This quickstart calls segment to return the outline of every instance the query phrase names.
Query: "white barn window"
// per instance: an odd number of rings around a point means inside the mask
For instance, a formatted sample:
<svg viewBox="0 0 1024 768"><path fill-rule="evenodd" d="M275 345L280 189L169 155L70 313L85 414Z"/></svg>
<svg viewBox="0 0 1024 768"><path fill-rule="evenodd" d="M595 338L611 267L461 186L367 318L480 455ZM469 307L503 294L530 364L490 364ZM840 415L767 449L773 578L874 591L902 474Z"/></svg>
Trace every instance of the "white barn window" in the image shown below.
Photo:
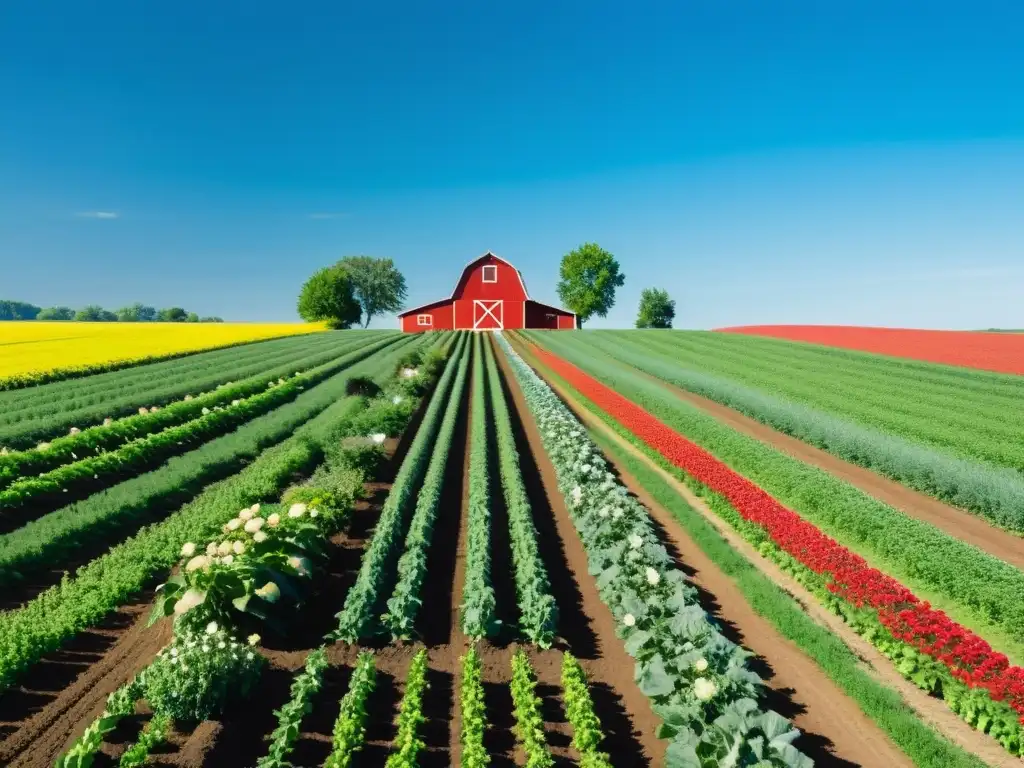
<svg viewBox="0 0 1024 768"><path fill-rule="evenodd" d="M482 282L487 283L497 283L498 279L497 274L497 265L484 265L482 273Z"/></svg>
<svg viewBox="0 0 1024 768"><path fill-rule="evenodd" d="M418 326L432 326L432 316L429 314L419 314L417 317Z"/></svg>

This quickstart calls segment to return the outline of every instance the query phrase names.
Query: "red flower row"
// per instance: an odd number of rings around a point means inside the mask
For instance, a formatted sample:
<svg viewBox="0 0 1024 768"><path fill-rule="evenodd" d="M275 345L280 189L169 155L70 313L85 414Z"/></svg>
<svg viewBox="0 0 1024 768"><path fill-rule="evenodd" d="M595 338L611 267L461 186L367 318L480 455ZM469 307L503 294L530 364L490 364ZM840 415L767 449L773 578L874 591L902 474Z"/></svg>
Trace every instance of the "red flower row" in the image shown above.
<svg viewBox="0 0 1024 768"><path fill-rule="evenodd" d="M1017 713L1024 715L1024 668L1010 665L1006 656L995 652L987 642L917 597L897 581L867 564L863 558L847 549L697 445L688 440L638 406L573 365L547 351L534 346L533 351L541 361L636 436L712 490L726 497L741 516L760 525L780 548L827 580L829 590L857 607L872 607L893 637L907 643L946 665L955 677L970 686L987 689L994 700L1007 702Z"/></svg>

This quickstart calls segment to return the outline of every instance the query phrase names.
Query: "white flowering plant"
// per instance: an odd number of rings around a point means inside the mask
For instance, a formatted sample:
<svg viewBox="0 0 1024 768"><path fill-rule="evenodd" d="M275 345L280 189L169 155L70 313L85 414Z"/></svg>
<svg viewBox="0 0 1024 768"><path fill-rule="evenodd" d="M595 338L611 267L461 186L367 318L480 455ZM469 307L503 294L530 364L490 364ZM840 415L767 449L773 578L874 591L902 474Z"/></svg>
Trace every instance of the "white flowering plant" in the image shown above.
<svg viewBox="0 0 1024 768"><path fill-rule="evenodd" d="M265 658L252 647L235 639L223 628L213 622L205 628L178 633L170 644L161 651L147 670L144 679L143 694L155 713L168 715L176 722L190 724L199 722L221 712L233 701L240 701L252 690L265 664Z"/></svg>
<svg viewBox="0 0 1024 768"><path fill-rule="evenodd" d="M760 711L756 700L764 688L761 679L746 666L750 653L728 640L698 603L697 594L659 540L647 511L616 477L582 425L543 380L512 349L500 334L498 338L538 425L544 447L553 464L570 516L588 555L588 571L595 577L600 595L617 620L617 631L630 655L636 660L635 679L663 722L658 735L672 740L669 765L689 766L748 765L806 768L813 763L790 744L800 733L777 713ZM731 762L729 755L756 756L751 762Z"/></svg>

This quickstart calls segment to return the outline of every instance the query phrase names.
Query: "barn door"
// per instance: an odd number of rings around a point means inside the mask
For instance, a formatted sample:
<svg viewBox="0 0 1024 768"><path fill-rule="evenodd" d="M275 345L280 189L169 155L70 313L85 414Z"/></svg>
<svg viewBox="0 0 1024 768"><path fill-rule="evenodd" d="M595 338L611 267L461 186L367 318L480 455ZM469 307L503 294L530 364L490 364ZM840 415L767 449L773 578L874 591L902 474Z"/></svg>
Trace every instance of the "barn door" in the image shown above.
<svg viewBox="0 0 1024 768"><path fill-rule="evenodd" d="M503 300L474 300L473 305L473 330L479 330L503 329Z"/></svg>

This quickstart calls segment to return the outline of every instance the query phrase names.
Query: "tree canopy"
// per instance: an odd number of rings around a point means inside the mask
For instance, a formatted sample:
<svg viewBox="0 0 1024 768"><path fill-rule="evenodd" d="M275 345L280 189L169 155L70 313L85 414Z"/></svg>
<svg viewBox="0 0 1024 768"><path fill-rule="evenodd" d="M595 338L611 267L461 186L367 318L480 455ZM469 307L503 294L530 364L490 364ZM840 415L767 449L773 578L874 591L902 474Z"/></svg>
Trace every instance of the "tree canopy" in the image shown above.
<svg viewBox="0 0 1024 768"><path fill-rule="evenodd" d="M624 285L625 279L619 264L612 254L595 243L586 243L562 257L560 269L560 280L557 285L557 292L563 304L575 313L581 324L594 315L605 317L614 304L616 288Z"/></svg>
<svg viewBox="0 0 1024 768"><path fill-rule="evenodd" d="M162 308L157 315L157 320L161 322L184 322L187 318L188 314L185 309L178 307Z"/></svg>
<svg viewBox="0 0 1024 768"><path fill-rule="evenodd" d="M360 322L361 310L360 305L355 297L352 280L347 270L337 264L319 270L312 275L302 287L298 300L298 314L308 322L326 321L332 328L348 328Z"/></svg>
<svg viewBox="0 0 1024 768"><path fill-rule="evenodd" d="M405 278L395 267L391 258L377 258L365 256L352 256L341 259L336 265L347 271L350 278L354 297L359 302L363 317L363 327L367 327L373 316L391 312L397 312L403 308L407 294L407 287Z"/></svg>
<svg viewBox="0 0 1024 768"><path fill-rule="evenodd" d="M42 321L70 321L75 319L76 313L72 308L64 306L57 306L45 308L37 315L36 319Z"/></svg>
<svg viewBox="0 0 1024 768"><path fill-rule="evenodd" d="M666 290L655 288L646 288L641 293L636 328L672 328L672 323L675 316L675 301L671 299Z"/></svg>
<svg viewBox="0 0 1024 768"><path fill-rule="evenodd" d="M0 320L30 320L35 319L41 311L41 308L26 302L10 300L0 300Z"/></svg>
<svg viewBox="0 0 1024 768"><path fill-rule="evenodd" d="M155 308L137 302L131 306L118 309L116 313L119 321L124 322L148 322L155 321L157 316L157 312Z"/></svg>

